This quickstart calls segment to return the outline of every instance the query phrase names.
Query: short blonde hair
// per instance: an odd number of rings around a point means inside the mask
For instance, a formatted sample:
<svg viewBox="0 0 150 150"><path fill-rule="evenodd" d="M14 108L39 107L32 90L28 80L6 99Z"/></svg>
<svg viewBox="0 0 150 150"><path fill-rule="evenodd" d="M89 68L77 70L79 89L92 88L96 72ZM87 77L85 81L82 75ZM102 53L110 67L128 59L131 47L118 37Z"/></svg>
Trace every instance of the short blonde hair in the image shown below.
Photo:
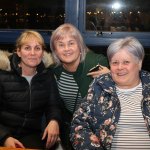
<svg viewBox="0 0 150 150"><path fill-rule="evenodd" d="M16 41L16 50L21 48L22 44L23 46L27 40L31 38L36 38L38 42L42 47L43 50L47 49L46 48L44 40L42 36L39 32L32 30L24 30L26 31L22 32L18 39Z"/></svg>

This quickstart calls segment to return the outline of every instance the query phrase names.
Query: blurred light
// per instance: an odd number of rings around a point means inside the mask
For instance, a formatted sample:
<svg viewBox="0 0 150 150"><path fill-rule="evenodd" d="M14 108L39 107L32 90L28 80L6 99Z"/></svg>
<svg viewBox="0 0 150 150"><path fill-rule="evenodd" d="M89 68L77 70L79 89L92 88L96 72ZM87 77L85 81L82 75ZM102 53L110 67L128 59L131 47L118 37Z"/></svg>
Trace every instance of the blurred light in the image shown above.
<svg viewBox="0 0 150 150"><path fill-rule="evenodd" d="M121 4L119 2L115 2L117 3L112 4L112 9L113 9L117 10L121 8Z"/></svg>

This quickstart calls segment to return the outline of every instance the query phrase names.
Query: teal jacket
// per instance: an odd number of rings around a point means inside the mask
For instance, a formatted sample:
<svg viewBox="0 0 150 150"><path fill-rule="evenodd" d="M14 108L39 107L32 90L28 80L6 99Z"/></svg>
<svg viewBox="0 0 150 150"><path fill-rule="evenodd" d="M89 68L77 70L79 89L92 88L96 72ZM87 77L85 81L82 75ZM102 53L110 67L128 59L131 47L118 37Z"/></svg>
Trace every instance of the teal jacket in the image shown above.
<svg viewBox="0 0 150 150"><path fill-rule="evenodd" d="M97 65L98 64L108 67L108 62L107 58L103 55L101 54L97 54L91 51L88 51L86 55L85 60L81 63L79 65L76 71L77 72L69 72L65 70L62 66L57 66L59 67L54 68L54 73L56 77L56 80L59 80L60 78L60 74L61 76L62 71L66 72L70 74L73 74L74 78L78 85L80 93L81 93L82 98L86 96L89 86L89 84L92 82L93 78L89 76L87 76L87 74L91 68Z"/></svg>

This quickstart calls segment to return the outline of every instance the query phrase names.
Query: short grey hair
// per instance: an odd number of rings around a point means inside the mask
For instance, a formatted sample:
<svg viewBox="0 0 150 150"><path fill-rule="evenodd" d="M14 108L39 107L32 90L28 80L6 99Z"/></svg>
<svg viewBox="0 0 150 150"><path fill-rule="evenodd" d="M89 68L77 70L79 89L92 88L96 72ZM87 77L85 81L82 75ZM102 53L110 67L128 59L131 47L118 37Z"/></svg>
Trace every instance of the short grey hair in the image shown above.
<svg viewBox="0 0 150 150"><path fill-rule="evenodd" d="M119 51L124 48L126 48L129 53L133 54L133 56L135 56L139 61L143 61L145 54L144 49L142 45L136 38L132 37L124 37L126 38L122 38L115 41L110 44L107 50L107 56L109 61L109 63L114 55L115 54Z"/></svg>
<svg viewBox="0 0 150 150"><path fill-rule="evenodd" d="M88 49L84 42L83 37L82 37L80 32L76 27L71 24L67 23L65 23L61 25L55 30L54 30L51 36L50 42L50 46L53 58L56 65L57 66L61 65L61 61L60 60L56 54L55 49L55 42L58 40L63 38L67 35L69 35L74 38L77 42L81 53L81 57L80 61L82 62L85 58L86 54L88 50Z"/></svg>

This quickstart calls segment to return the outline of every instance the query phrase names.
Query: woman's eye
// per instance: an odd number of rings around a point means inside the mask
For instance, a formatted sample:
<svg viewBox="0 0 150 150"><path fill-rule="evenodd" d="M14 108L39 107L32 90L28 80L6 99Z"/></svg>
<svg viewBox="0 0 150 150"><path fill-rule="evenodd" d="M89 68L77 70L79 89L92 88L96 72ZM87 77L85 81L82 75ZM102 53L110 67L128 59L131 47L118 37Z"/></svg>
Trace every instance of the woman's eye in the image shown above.
<svg viewBox="0 0 150 150"><path fill-rule="evenodd" d="M27 50L30 50L30 47L26 47L23 49Z"/></svg>
<svg viewBox="0 0 150 150"><path fill-rule="evenodd" d="M39 47L34 48L37 50L41 50L43 48Z"/></svg>
<svg viewBox="0 0 150 150"><path fill-rule="evenodd" d="M110 64L114 65L118 65L118 63L119 62L115 61Z"/></svg>
<svg viewBox="0 0 150 150"><path fill-rule="evenodd" d="M63 47L65 45L61 44L58 44L59 47Z"/></svg>
<svg viewBox="0 0 150 150"><path fill-rule="evenodd" d="M126 65L130 63L129 61L124 61L123 64Z"/></svg>
<svg viewBox="0 0 150 150"><path fill-rule="evenodd" d="M74 42L71 42L70 45L74 45Z"/></svg>

